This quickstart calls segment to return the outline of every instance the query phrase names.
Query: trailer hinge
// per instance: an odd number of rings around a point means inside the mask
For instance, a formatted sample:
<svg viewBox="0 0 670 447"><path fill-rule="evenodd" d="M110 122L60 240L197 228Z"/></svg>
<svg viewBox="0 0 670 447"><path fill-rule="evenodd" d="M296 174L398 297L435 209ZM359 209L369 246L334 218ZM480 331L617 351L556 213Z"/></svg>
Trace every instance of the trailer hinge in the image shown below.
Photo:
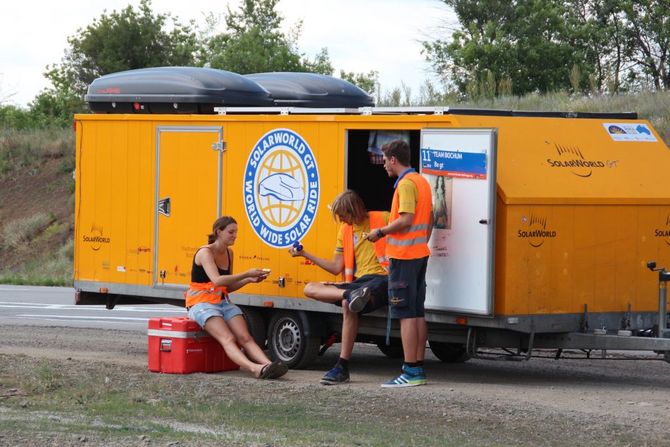
<svg viewBox="0 0 670 447"><path fill-rule="evenodd" d="M227 148L227 146L225 142L224 141L220 141L212 144L212 149L217 151L224 152Z"/></svg>

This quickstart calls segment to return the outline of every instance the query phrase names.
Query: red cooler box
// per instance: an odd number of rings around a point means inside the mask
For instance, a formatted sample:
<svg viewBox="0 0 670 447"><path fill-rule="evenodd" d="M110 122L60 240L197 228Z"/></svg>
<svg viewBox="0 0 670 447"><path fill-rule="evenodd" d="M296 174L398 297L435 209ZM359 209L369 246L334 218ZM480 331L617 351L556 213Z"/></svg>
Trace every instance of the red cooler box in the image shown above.
<svg viewBox="0 0 670 447"><path fill-rule="evenodd" d="M185 374L197 372L216 372L239 369L238 365L228 359L222 346L199 327L197 323L187 317L158 317L149 319L148 332L148 367L150 371L166 373Z"/></svg>

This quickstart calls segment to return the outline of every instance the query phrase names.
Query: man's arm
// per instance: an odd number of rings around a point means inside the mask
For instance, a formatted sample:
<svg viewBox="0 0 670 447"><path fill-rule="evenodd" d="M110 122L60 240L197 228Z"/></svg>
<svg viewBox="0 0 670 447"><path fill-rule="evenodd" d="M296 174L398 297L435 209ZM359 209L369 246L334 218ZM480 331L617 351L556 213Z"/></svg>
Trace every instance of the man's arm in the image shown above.
<svg viewBox="0 0 670 447"><path fill-rule="evenodd" d="M383 227L376 229L371 229L371 230L367 238L370 242L375 242L385 235L393 234L402 232L407 230L411 225L413 221L414 215L413 213L400 213L399 218L390 223ZM379 232L381 229L381 234Z"/></svg>
<svg viewBox="0 0 670 447"><path fill-rule="evenodd" d="M309 260L321 268L325 270L334 275L340 274L344 269L344 262L342 254L335 253L332 260L328 260L323 258L318 257L306 251L307 250L296 251L295 248L290 248L289 253L293 256L301 256Z"/></svg>

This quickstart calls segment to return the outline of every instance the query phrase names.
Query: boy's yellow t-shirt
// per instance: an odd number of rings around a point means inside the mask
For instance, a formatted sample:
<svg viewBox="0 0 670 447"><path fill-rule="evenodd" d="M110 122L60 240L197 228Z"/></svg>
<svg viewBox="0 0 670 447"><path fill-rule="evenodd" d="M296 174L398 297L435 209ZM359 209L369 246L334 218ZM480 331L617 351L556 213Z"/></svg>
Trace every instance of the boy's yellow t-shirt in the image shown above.
<svg viewBox="0 0 670 447"><path fill-rule="evenodd" d="M370 225L368 218L361 224L353 224L354 246L354 253L356 264L355 276L358 278L370 274L387 275L386 271L379 263L375 254L374 243L370 242L366 239L367 235L370 231ZM343 246L343 226L341 225L338 232L335 253L342 255L344 251ZM388 213L385 213L385 221L388 222Z"/></svg>

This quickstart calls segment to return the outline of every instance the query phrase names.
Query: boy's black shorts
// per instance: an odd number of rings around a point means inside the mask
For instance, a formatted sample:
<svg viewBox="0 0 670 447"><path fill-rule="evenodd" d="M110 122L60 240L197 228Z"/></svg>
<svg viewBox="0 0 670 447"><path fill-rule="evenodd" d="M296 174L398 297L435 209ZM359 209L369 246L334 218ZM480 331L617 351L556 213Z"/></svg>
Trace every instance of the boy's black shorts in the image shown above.
<svg viewBox="0 0 670 447"><path fill-rule="evenodd" d="M371 288L371 298L363 309L360 314L368 313L380 308L388 305L388 275L383 275L372 274L370 275L365 275L352 281L354 282L337 284L336 287L340 289L349 290L353 290L362 287L367 287ZM336 305L341 306L341 302L337 302Z"/></svg>

